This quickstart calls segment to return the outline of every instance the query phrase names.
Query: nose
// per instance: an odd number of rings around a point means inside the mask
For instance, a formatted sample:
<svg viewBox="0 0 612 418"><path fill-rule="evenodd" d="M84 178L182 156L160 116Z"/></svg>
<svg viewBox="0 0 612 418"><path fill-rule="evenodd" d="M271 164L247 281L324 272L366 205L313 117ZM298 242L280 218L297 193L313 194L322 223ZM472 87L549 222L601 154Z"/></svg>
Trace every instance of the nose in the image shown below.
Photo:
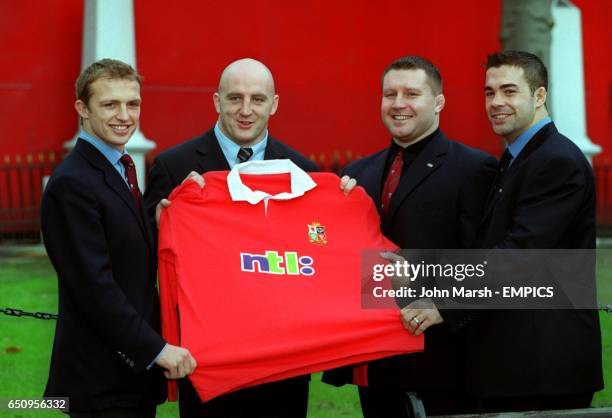
<svg viewBox="0 0 612 418"><path fill-rule="evenodd" d="M116 117L118 119L122 121L126 121L129 119L129 115L128 111L127 106L126 104L123 104L118 107L118 111Z"/></svg>
<svg viewBox="0 0 612 418"><path fill-rule="evenodd" d="M397 94L394 99L392 105L392 106L394 109L401 108L405 107L405 102L402 95L401 94Z"/></svg>
<svg viewBox="0 0 612 418"><path fill-rule="evenodd" d="M242 102L242 104L240 108L240 114L244 116L246 116L250 115L252 111L251 106L250 100L246 99Z"/></svg>
<svg viewBox="0 0 612 418"><path fill-rule="evenodd" d="M504 104L503 97L501 93L502 92L495 92L492 97L490 102L493 107L498 107L503 105Z"/></svg>

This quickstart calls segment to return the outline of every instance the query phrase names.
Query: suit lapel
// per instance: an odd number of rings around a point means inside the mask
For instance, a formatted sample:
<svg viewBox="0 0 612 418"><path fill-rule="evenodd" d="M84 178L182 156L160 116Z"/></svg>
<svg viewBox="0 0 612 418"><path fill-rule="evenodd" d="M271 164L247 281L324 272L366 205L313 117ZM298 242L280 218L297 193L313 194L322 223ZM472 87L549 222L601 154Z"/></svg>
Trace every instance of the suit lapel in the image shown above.
<svg viewBox="0 0 612 418"><path fill-rule="evenodd" d="M76 144L74 150L84 157L90 164L103 173L105 182L111 190L119 196L130 210L136 219L149 246L152 247L151 234L146 230L147 228L143 222L144 214L140 214L127 185L115 168L111 164L97 149L86 141L79 139Z"/></svg>
<svg viewBox="0 0 612 418"><path fill-rule="evenodd" d="M214 130L210 129L203 137L201 141L199 141L196 147L196 151L198 154L198 158L196 164L198 168L198 172L202 173L210 171L225 171L230 170L229 165L214 133Z"/></svg>
<svg viewBox="0 0 612 418"><path fill-rule="evenodd" d="M526 159L544 143L548 137L558 132L553 122L551 122L540 129L526 145L515 160L511 164L503 178L501 184L497 184L497 179L494 183L488 197L484 213L482 219L481 225L487 222L487 220L496 205L502 196L505 186L512 183L514 177L516 176Z"/></svg>
<svg viewBox="0 0 612 418"><path fill-rule="evenodd" d="M404 199L412 193L416 187L423 183L432 173L442 166L449 146L449 142L439 130L438 134L432 138L431 142L423 149L417 157L410 165L402 176L401 180L396 190L392 196L388 213L386 217L386 221L391 220Z"/></svg>
<svg viewBox="0 0 612 418"><path fill-rule="evenodd" d="M381 189L383 182L383 178L385 166L388 157L389 149L379 154L370 164L371 169L366 176L358 176L358 185L361 185L366 190L373 200L381 219L383 219L383 212L381 206Z"/></svg>
<svg viewBox="0 0 612 418"><path fill-rule="evenodd" d="M276 140L270 136L268 136L268 140L264 154L264 160L281 159L285 159L289 158L285 151L281 148Z"/></svg>

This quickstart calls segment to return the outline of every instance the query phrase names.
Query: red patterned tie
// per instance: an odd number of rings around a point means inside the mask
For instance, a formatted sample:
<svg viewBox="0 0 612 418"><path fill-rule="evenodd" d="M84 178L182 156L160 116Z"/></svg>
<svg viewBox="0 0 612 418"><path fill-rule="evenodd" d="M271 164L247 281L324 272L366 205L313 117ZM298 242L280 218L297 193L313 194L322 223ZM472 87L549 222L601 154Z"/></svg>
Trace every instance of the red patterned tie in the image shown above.
<svg viewBox="0 0 612 418"><path fill-rule="evenodd" d="M124 154L120 159L120 163L121 162L125 168L125 173L127 182L136 205L140 214L141 208L141 204L140 193L138 187L137 176L136 172L135 165L132 159L128 154Z"/></svg>
<svg viewBox="0 0 612 418"><path fill-rule="evenodd" d="M399 150L395 156L391 165L385 182L383 187L381 199L382 208L385 214L387 213L389 208L392 195L398 186L401 175L403 162L403 150Z"/></svg>

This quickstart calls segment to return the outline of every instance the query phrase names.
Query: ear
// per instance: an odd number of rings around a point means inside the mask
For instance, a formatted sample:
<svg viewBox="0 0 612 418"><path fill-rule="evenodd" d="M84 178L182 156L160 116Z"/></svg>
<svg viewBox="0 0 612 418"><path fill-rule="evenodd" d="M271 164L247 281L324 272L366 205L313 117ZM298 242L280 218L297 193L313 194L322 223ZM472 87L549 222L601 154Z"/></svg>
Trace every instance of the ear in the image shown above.
<svg viewBox="0 0 612 418"><path fill-rule="evenodd" d="M275 94L273 98L272 108L270 114L270 115L274 115L276 112L278 107L279 97L279 96Z"/></svg>
<svg viewBox="0 0 612 418"><path fill-rule="evenodd" d="M545 88L546 87L540 86L534 93L535 101L536 105L536 109L544 105L546 101L547 97L547 92Z"/></svg>
<svg viewBox="0 0 612 418"><path fill-rule="evenodd" d="M221 110L220 101L220 96L218 92L215 92L213 95L213 100L215 108L217 113L220 114Z"/></svg>
<svg viewBox="0 0 612 418"><path fill-rule="evenodd" d="M83 101L79 99L75 103L75 108L81 118L86 119L88 119L89 110L87 106Z"/></svg>
<svg viewBox="0 0 612 418"><path fill-rule="evenodd" d="M444 107L445 105L445 96L442 94L440 94L435 97L435 105L434 110L436 114L440 113Z"/></svg>

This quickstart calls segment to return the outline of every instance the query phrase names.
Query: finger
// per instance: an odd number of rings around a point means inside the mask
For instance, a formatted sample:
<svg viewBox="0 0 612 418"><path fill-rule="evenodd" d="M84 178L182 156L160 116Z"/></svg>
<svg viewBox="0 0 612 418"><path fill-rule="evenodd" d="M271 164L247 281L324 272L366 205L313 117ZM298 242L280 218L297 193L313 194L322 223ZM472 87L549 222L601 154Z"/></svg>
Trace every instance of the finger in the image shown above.
<svg viewBox="0 0 612 418"><path fill-rule="evenodd" d="M344 189L344 194L347 195L356 187L357 183L357 181L356 180L351 178Z"/></svg>
<svg viewBox="0 0 612 418"><path fill-rule="evenodd" d="M400 311L403 319L406 323L410 323L412 320L416 315L416 313L409 309L408 309L405 308Z"/></svg>
<svg viewBox="0 0 612 418"><path fill-rule="evenodd" d="M198 173L194 171L191 171L184 181L191 180L191 181L195 181L201 188L205 186L205 181L203 177Z"/></svg>
<svg viewBox="0 0 612 418"><path fill-rule="evenodd" d="M413 328L415 335L419 335L417 333L420 328L422 325L423 321L422 317L418 316L414 316L411 320L411 324Z"/></svg>
<svg viewBox="0 0 612 418"><path fill-rule="evenodd" d="M413 321L409 321L408 323L407 321L407 327L408 331L413 335L416 330L416 326Z"/></svg>
<svg viewBox="0 0 612 418"><path fill-rule="evenodd" d="M409 330L410 328L410 319L402 316L401 320L403 325L405 329Z"/></svg>
<svg viewBox="0 0 612 418"><path fill-rule="evenodd" d="M190 355L189 358L190 367L189 374L192 374L195 370L197 366L197 363L193 357L193 356Z"/></svg>
<svg viewBox="0 0 612 418"><path fill-rule="evenodd" d="M414 335L417 336L421 334L427 329L426 320L424 319L422 320L421 320L419 325L417 326L415 330Z"/></svg>
<svg viewBox="0 0 612 418"><path fill-rule="evenodd" d="M414 322L414 316L407 316L403 317L403 322L406 329L413 335L418 326L416 322L415 320Z"/></svg>
<svg viewBox="0 0 612 418"><path fill-rule="evenodd" d="M346 186L350 179L350 177L345 175L345 176L342 177L340 181L340 189L344 190Z"/></svg>
<svg viewBox="0 0 612 418"><path fill-rule="evenodd" d="M161 215L161 202L156 206L155 213L155 218L156 224L159 228L160 219Z"/></svg>
<svg viewBox="0 0 612 418"><path fill-rule="evenodd" d="M196 172L192 171L183 179L184 180L180 183L183 184L189 180L192 179L192 178L195 173Z"/></svg>
<svg viewBox="0 0 612 418"><path fill-rule="evenodd" d="M163 199L160 201L161 209L169 207L171 205L171 201L167 199Z"/></svg>
<svg viewBox="0 0 612 418"><path fill-rule="evenodd" d="M177 367L177 377L179 378L183 378L185 375L186 377L186 369L183 362L181 362Z"/></svg>
<svg viewBox="0 0 612 418"><path fill-rule="evenodd" d="M167 379L175 379L177 378L174 371L174 368L170 369L172 370L168 370L164 371L164 374Z"/></svg>
<svg viewBox="0 0 612 418"><path fill-rule="evenodd" d="M389 261L394 262L401 262L405 260L402 256L390 251L383 251L379 253L381 257Z"/></svg>

